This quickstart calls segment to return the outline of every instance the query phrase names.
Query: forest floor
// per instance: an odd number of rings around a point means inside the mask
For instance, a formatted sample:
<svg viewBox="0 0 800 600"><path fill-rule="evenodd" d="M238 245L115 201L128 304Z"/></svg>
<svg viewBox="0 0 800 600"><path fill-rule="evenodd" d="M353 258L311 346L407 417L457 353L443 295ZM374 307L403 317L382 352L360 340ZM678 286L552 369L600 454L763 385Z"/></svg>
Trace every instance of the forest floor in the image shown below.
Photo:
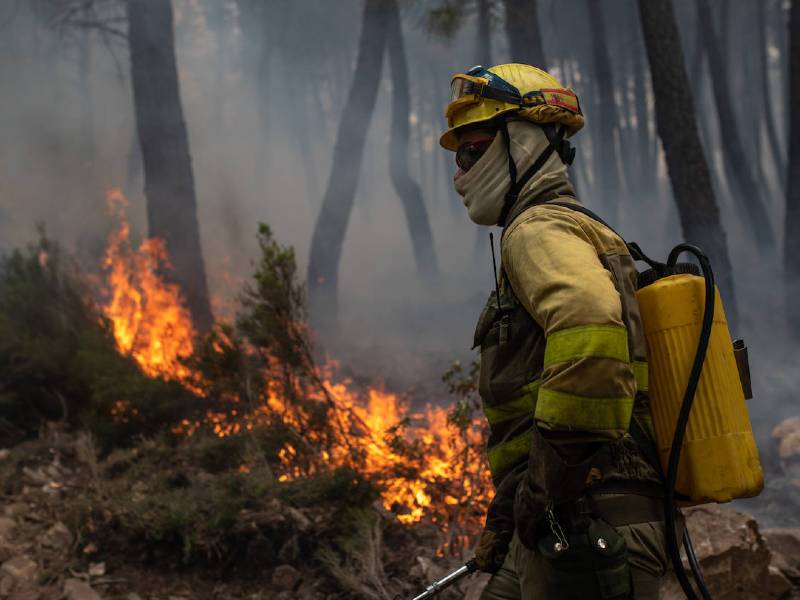
<svg viewBox="0 0 800 600"><path fill-rule="evenodd" d="M146 441L128 451L99 459L88 436L68 433L57 427L46 427L40 437L0 451L0 598L12 600L107 600L300 599L389 598L400 592L408 595L461 563L460 559L436 557L437 531L428 526L406 527L375 503L373 515L376 519L363 556L347 564L326 564L319 556L308 557L309 537L331 535L331 522L341 517L334 508L321 505L297 508L284 499L268 498L260 506L240 507L220 532L202 522L222 518L219 498L205 500L203 493L225 487L228 474L212 463L190 468L188 462L197 463L194 448L155 448L156 441ZM193 501L214 506L202 515L190 501L183 507L179 496L164 496L160 481L197 496ZM479 575L460 588L447 592L442 598L476 598L486 577ZM187 536L181 525L194 529L195 537ZM209 485L204 492L196 483L204 479Z"/></svg>
<svg viewBox="0 0 800 600"><path fill-rule="evenodd" d="M238 509L222 535L201 523L220 511L218 499L205 499L202 493L225 486L227 474L212 454L226 450L187 443L164 449L151 439L123 452L117 451L101 459L86 434L67 433L55 425L44 428L40 436L0 452L0 598L12 600L202 600L215 598L301 600L360 598L387 599L402 591L407 597L461 562L457 558L435 557L436 532L424 526L406 527L376 505L374 526L362 559L325 569L319 559L305 560L308 538L330 530L330 520L338 518L331 508L318 504L301 508L284 498L268 498L263 505ZM762 530L750 515L727 508L707 506L691 510L688 518L702 567L713 587L726 599L763 598L800 598L800 529L795 521L800 484L789 471L765 491L782 507L769 509L795 516L787 521L791 526ZM477 600L488 577L478 574L441 598ZM800 438L800 419L785 427L782 450L787 453ZM160 497L164 480L175 489L194 495L197 503L179 506L181 496ZM682 598L673 580L665 583L662 599ZM207 504L214 506L208 514L182 514ZM194 538L179 534L181 523L196 529ZM206 481L208 488L197 487L197 481ZM173 505L164 512L164 501Z"/></svg>

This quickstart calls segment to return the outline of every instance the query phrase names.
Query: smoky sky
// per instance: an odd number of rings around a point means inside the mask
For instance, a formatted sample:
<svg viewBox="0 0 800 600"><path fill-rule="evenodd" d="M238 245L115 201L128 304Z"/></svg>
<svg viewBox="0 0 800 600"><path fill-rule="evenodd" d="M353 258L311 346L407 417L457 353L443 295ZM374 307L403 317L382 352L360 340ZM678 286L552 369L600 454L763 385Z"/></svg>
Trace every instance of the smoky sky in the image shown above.
<svg viewBox="0 0 800 600"><path fill-rule="evenodd" d="M361 0L273 1L266 24L243 23L238 2L175 0L176 49L184 114L188 128L209 286L217 315L229 315L235 293L247 277L256 254L257 222L270 223L279 242L294 246L301 276L305 275L312 229L329 176L338 122L352 81L362 12ZM435 396L443 393L437 376L452 358L469 359L474 322L493 284L487 229L477 231L452 188L453 156L438 147L451 75L479 62L487 65L509 61L509 53L499 3L493 10L490 56L479 57L475 16L467 7L460 30L449 40L430 33L425 26L428 2L401 2L411 90L409 164L423 190L441 270L440 280L428 285L418 278L403 208L389 178L391 80L386 59L374 115L364 115L367 144L340 267L342 337L325 348L358 377L378 377L397 387L418 387ZM32 240L37 221L80 258L86 269L95 270L110 224L103 211L105 191L113 187L123 187L130 200L129 216L136 236L147 235L142 176L135 133L125 40L74 27L60 27L49 13L35 10L36 3L1 0L0 5L0 91L4 108L0 114L0 243L4 251ZM714 182L733 261L741 318L734 335L749 343L756 397L749 406L762 440L779 418L797 412L798 352L786 333L779 258L756 251L748 240L747 226L722 178ZM551 70L580 96L588 126L573 139L579 153L571 172L583 202L602 213L605 200L594 192L592 143L598 113L608 108L598 104L586 16L580 3L539 2L545 49ZM662 157L648 176L650 190L621 193L616 228L630 240L638 240L652 256L663 257L682 237ZM609 3L611 66L622 67L624 61L646 61L634 0ZM706 121L706 150L710 163L719 170L723 150L710 94L707 65L693 83L699 98L698 118ZM658 152L651 93L647 94L649 122L639 124L630 112L634 84L621 75L615 83L617 108L625 127L647 127ZM767 190L770 217L780 243L784 202L773 163L763 156L759 184ZM675 2L686 56L693 57L696 31L689 8ZM779 90L784 39L770 45L768 82ZM787 130L784 103L777 92L772 96L781 132ZM614 140L622 161L635 160L636 149ZM255 43L245 27L259 27L262 34ZM751 132L746 121L734 125Z"/></svg>

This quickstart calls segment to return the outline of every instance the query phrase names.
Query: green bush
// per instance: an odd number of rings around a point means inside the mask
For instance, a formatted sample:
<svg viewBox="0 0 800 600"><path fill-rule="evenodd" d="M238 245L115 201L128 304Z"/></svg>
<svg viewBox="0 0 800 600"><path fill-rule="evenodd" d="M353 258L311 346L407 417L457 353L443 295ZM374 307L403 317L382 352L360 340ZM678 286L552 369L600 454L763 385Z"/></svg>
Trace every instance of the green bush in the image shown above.
<svg viewBox="0 0 800 600"><path fill-rule="evenodd" d="M119 353L109 324L92 301L90 292L76 266L67 260L58 246L42 234L36 243L0 258L0 409L0 420L28 435L36 431L41 420L58 420L90 428L105 446L128 442L133 435L154 432L197 408L200 400L178 384L145 376L134 360ZM112 410L126 407L120 419L112 419Z"/></svg>

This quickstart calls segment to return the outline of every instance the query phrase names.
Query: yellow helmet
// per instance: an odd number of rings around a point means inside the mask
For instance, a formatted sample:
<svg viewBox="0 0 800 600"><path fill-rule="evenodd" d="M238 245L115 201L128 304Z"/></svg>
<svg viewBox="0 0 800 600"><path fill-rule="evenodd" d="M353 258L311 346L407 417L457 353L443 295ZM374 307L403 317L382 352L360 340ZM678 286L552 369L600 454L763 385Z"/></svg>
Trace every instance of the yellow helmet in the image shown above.
<svg viewBox="0 0 800 600"><path fill-rule="evenodd" d="M446 113L448 128L440 138L440 146L451 151L457 151L457 131L463 127L489 121L501 115L514 111L521 117L537 123L558 123L564 125L566 136L571 136L583 127L584 120L576 94L570 88L565 88L550 74L535 67L523 64L512 63L498 65L487 69L477 66L464 73L454 75L451 82L451 98Z"/></svg>

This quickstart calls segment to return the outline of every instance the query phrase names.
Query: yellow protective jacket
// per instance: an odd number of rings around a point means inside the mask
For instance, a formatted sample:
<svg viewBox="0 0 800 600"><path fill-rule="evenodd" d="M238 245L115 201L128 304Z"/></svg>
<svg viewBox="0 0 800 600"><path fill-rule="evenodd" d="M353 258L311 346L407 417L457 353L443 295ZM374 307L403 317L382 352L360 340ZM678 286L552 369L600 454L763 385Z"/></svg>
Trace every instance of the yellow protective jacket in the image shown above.
<svg viewBox="0 0 800 600"><path fill-rule="evenodd" d="M583 213L561 206L544 203L527 209L515 219L504 235L502 245L503 266L514 294L541 328L546 339L543 370L535 412L536 425L548 431L568 431L573 434L559 439L564 444L620 438L627 430L637 390L647 391L646 346L635 296L636 270L624 241L608 228ZM571 198L561 198L569 202L578 202Z"/></svg>
<svg viewBox="0 0 800 600"><path fill-rule="evenodd" d="M550 203L578 202L555 187L512 209L501 243L502 281L499 306L494 294L489 300L476 328L475 343L481 347L480 391L490 430L487 452L497 493L487 518L487 527L495 531L507 530L514 519L514 497L523 486L523 510L528 521L536 521L547 506L574 499L588 489L631 492L630 482L657 489L660 478L628 431L633 417L645 432L650 430L647 394L646 346L635 296L636 269L623 240L603 224L576 210Z"/></svg>

